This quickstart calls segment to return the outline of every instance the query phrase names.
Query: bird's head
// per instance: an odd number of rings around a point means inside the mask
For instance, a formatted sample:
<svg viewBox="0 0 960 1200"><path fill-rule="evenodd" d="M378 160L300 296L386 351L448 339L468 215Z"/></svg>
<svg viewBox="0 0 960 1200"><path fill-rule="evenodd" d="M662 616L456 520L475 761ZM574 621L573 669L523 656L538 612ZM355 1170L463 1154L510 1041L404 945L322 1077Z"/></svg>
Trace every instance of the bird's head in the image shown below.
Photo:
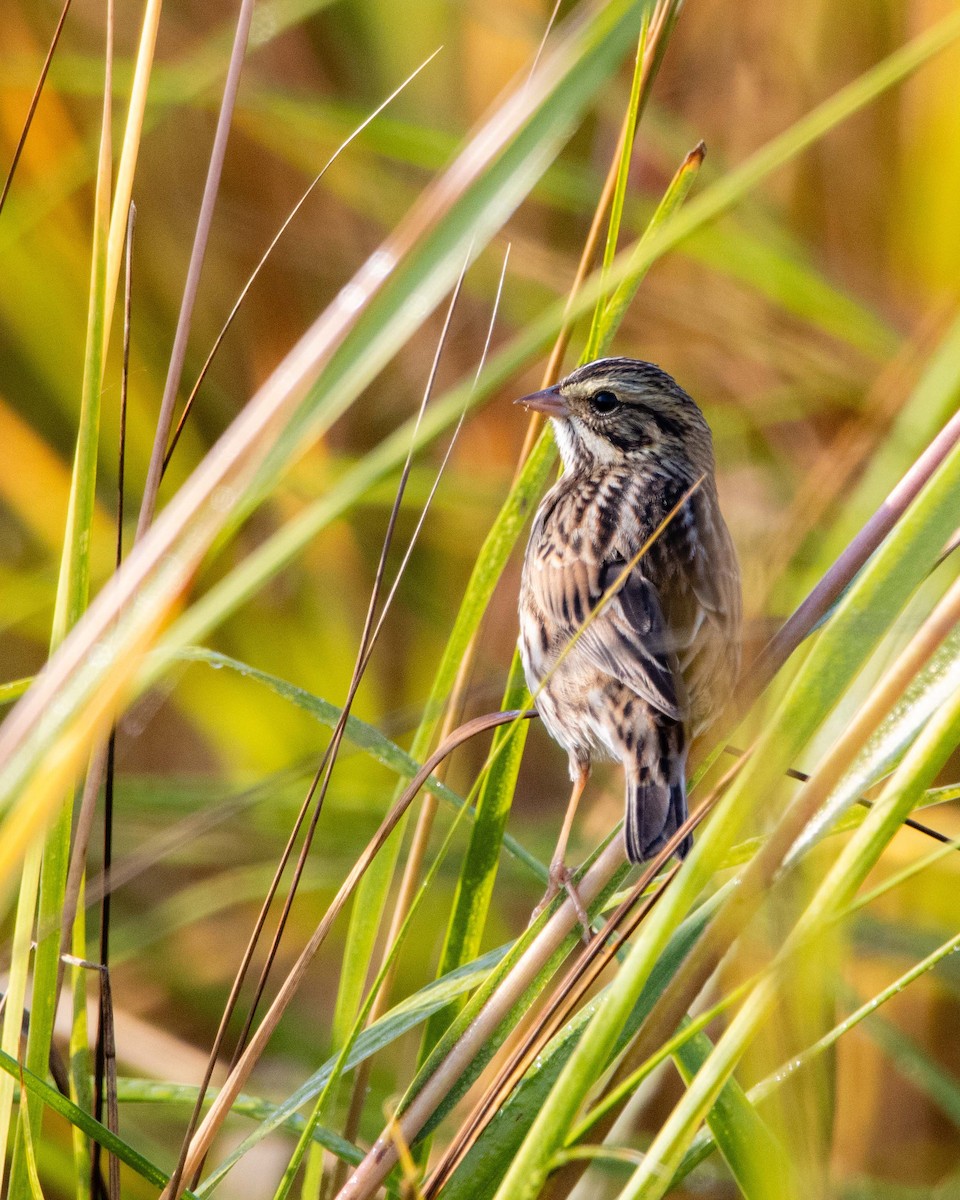
<svg viewBox="0 0 960 1200"><path fill-rule="evenodd" d="M548 415L553 419L558 445L568 472L644 459L677 465L688 465L693 474L706 473L714 466L710 430L697 404L669 375L651 363L622 357L597 360L580 367L552 387L521 398L515 402Z"/></svg>

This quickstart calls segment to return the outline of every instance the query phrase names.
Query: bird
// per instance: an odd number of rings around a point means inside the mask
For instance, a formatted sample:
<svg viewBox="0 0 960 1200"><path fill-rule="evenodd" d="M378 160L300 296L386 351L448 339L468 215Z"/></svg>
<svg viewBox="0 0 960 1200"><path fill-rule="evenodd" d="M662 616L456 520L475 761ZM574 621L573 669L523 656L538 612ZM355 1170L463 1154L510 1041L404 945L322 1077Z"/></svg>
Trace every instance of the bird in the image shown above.
<svg viewBox="0 0 960 1200"><path fill-rule="evenodd" d="M519 649L526 681L546 730L567 752L573 789L550 870L548 891L534 915L563 887L569 893L586 931L589 927L565 861L567 841L594 760L621 762L625 779L624 847L630 863L641 863L656 855L687 819L685 767L690 743L715 721L734 691L740 664L741 588L737 555L718 503L711 431L698 405L670 375L652 363L614 356L584 364L555 384L514 402L550 417L564 472L538 505L524 559L519 598ZM674 851L681 860L693 844L689 834Z"/></svg>

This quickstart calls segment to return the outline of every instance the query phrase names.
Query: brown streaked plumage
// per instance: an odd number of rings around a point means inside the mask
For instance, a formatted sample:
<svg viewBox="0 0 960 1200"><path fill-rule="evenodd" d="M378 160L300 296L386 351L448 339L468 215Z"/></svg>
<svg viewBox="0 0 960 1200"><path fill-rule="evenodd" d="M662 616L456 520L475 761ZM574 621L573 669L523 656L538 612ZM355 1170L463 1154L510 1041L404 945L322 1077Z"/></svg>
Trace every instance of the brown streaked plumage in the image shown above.
<svg viewBox="0 0 960 1200"><path fill-rule="evenodd" d="M698 406L669 375L650 363L613 357L582 366L556 385L517 402L550 415L566 472L540 503L526 551L520 597L520 649L527 681L548 731L568 752L574 792L551 870L552 890L570 879L563 862L566 839L592 761L605 758L622 762L626 781L625 847L632 862L650 859L686 819L685 767L689 741L709 726L730 697L739 669L741 601L739 572L734 548L718 506L711 432ZM695 490L634 566L614 597L587 623L604 594L693 485ZM563 659L560 655L580 629L582 633ZM688 838L679 848L681 858L691 845Z"/></svg>

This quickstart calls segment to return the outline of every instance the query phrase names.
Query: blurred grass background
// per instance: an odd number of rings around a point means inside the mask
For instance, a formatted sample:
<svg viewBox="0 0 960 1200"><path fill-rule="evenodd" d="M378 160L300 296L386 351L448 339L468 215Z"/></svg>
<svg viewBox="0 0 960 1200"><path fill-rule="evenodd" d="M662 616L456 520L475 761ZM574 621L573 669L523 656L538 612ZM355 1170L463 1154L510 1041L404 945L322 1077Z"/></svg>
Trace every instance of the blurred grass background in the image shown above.
<svg viewBox="0 0 960 1200"><path fill-rule="evenodd" d="M736 209L653 267L619 333L615 351L658 362L701 402L715 434L723 506L741 556L752 642L757 646L801 597L960 398L957 281L960 277L960 49L952 48L813 146ZM310 321L376 246L505 86L530 63L550 15L548 2L420 3L375 2L284 0L257 10L187 357L186 379L194 378L247 276L304 187L355 125L438 45L443 52L330 169L267 263L206 379L162 493L170 495ZM115 860L139 865L115 896L115 995L121 1068L129 1074L196 1080L244 939L326 735L308 715L241 674L185 664L121 721ZM102 7L77 2L69 17L0 228L0 683L34 673L46 659L79 406L104 34ZM700 2L687 6L671 38L632 164L625 228L639 233L684 153L702 137L708 148L701 187L954 6L944 0L859 0L851 5ZM167 0L138 168L127 496L141 494L235 14L229 4ZM950 961L887 1010L887 1033L857 1031L841 1045L831 1173L841 1196L960 1195L960 1049L955 1035L960 977ZM465 425L354 710L403 745L415 727L475 556L511 482L526 424L509 399L538 385L534 364ZM393 490L390 484L370 493L209 638L211 647L340 704L347 688ZM481 353L506 241L512 245L495 346L567 292L617 135L630 80L626 70L504 232L470 272L440 367L438 391L473 371ZM364 456L419 405L443 314L436 315L201 574L201 591ZM956 928L956 865L943 860L858 921L843 979L864 997ZM281 956L292 953L378 823L392 778L348 750L335 773L308 879ZM258 1093L285 1095L326 1056L340 947L325 950L257 1072ZM10 0L0 12L0 163L10 159L58 10L46 0ZM545 860L555 840L565 784L564 757L537 728L530 738L509 831ZM516 637L514 561L488 614L470 687L470 713L497 707ZM111 571L120 340L114 337L104 390L95 587ZM516 935L537 896L536 883L505 858L483 949ZM434 971L444 922L422 918L401 959L398 995L417 989ZM621 787L614 773L595 784L575 839L584 853L620 817ZM266 1142L221 1195L261 1195L289 1152ZM121 1126L160 1163L173 1153L154 1109L125 1105ZM115 95L125 97L141 14L134 5L117 8ZM374 1114L414 1070L414 1042L371 1075ZM419 456L400 521L411 531L443 450ZM40 1161L48 1179L67 1178L68 1130L48 1119ZM450 783L465 793L484 755L468 746L451 770ZM932 359L953 385L905 407ZM885 871L916 857L918 834L894 841ZM736 1194L720 1175L697 1180L713 1196ZM955 812L937 810L938 828L960 834ZM916 1062L939 1069L936 1087ZM444 866L448 899L456 872Z"/></svg>

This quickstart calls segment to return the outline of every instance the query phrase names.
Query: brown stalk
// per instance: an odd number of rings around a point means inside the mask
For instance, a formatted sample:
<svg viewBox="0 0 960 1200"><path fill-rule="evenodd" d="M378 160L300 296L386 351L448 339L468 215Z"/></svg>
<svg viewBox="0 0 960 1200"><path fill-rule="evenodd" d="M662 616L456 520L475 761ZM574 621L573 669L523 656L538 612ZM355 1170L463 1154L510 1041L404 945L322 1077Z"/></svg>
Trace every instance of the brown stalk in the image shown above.
<svg viewBox="0 0 960 1200"><path fill-rule="evenodd" d="M408 455L403 468L382 544L380 558L348 695L335 728L327 754L314 782L314 789L323 775L317 808L307 832L276 933L265 963L233 1060L234 1065L244 1045L285 925L306 861L320 809L328 788L355 695L370 660L403 573L442 475L443 466L437 476L396 577L375 626L374 618L383 583L388 555L411 469L416 430L433 390L442 351L462 286L467 262L453 292L431 372L423 396ZM454 444L456 432L447 453Z"/></svg>
<svg viewBox="0 0 960 1200"><path fill-rule="evenodd" d="M97 1050L100 1069L106 1076L107 1108L107 1128L115 1134L119 1134L119 1119L117 1085L117 1057L109 967L102 963L99 975L101 995ZM111 1152L108 1161L108 1190L109 1200L121 1200L120 1181L120 1163L117 1156ZM99 1164L99 1143L95 1142L95 1162ZM95 1178L99 1185L100 1175L97 1167Z"/></svg>
<svg viewBox="0 0 960 1200"><path fill-rule="evenodd" d="M886 499L828 570L821 580L762 652L754 666L750 702L766 685L811 629L825 617L838 598L891 530L932 475L960 440L960 411L948 422L908 470Z"/></svg>
<svg viewBox="0 0 960 1200"><path fill-rule="evenodd" d="M214 139L180 309L141 506L135 540L140 540L153 521L173 417L174 408L182 374L191 322L222 172L254 6L252 0L240 0L240 6Z"/></svg>
<svg viewBox="0 0 960 1200"><path fill-rule="evenodd" d="M107 1082L107 1115L106 1128L113 1134L119 1134L119 1116L118 1107L114 1013L108 968L101 963L90 961L70 953L64 953L61 958L63 963L76 969L94 972L98 975L100 992L99 1017L101 1021L101 1032L103 1064ZM95 1200L121 1200L119 1177L120 1161L114 1153L108 1153L108 1184L104 1184L100 1167L101 1147L99 1142L94 1140L91 1158L90 1191ZM102 1108L95 1118L99 1124L103 1125ZM71 1095L68 1086L64 1094Z"/></svg>
<svg viewBox="0 0 960 1200"><path fill-rule="evenodd" d="M32 124L44 85L65 24L66 18L73 0L65 0L36 85L29 106L0 195L0 214L3 209Z"/></svg>
<svg viewBox="0 0 960 1200"><path fill-rule="evenodd" d="M113 827L116 738L116 726L112 726L108 740L104 796L102 873L104 889L100 905L100 1006L95 1051L94 1088L94 1117L102 1120L104 1077L106 1071L108 1090L108 1110L116 1107L115 1061L113 1062L112 1097L110 1080L111 1050L115 1060L112 996L109 977L111 910L111 875L113 863ZM126 237L123 343L122 358L117 481L117 528L115 566L119 571L123 556L124 487L132 302L132 255L136 213L135 205L131 202L128 213ZM91 1169L93 1178L99 1180L100 1145L94 1142ZM119 1183L114 1188L114 1175L120 1168L112 1156L110 1168L111 1195L119 1199Z"/></svg>

